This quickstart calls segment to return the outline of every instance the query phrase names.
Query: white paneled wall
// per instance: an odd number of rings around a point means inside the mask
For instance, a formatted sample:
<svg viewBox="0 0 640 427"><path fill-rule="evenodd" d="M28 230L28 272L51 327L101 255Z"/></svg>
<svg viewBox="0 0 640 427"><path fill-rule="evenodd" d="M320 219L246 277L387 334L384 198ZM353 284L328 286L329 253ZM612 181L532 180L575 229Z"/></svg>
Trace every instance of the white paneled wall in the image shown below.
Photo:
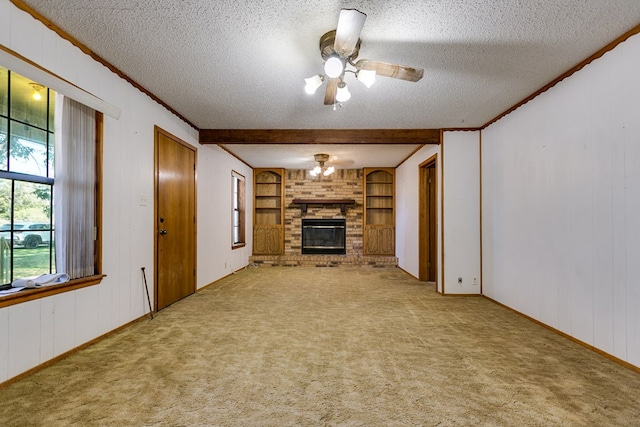
<svg viewBox="0 0 640 427"><path fill-rule="evenodd" d="M199 274L198 287L208 285L213 279L225 276L246 266L248 262L248 258L252 251L252 228L248 222L245 230L246 246L240 249L231 250L232 242L232 218L230 206L232 199L232 188L231 173L232 169L245 177L245 208L247 215L247 221L251 221L253 209L253 172L251 168L240 162L230 163L231 156L225 155L227 153L216 145L201 146L198 159L199 164L206 164L207 168L199 167L198 180L199 186L203 183L216 184L204 187L198 196L198 218L211 218L218 227L202 227L198 224L198 268ZM221 226L224 231L220 232Z"/></svg>
<svg viewBox="0 0 640 427"><path fill-rule="evenodd" d="M155 225L153 206L154 180L154 129L156 125L192 145L198 150L197 188L198 192L198 259L197 286L201 287L245 266L251 249L250 234L247 247L231 251L231 211L230 178L232 168L247 176L248 200L251 196L251 173L248 167L217 147L199 146L197 131L113 73L6 0L0 0L0 44L35 62L42 67L120 108L123 112L118 120L105 116L103 163L103 271L107 276L100 285L0 309L0 383L142 316L148 311L141 270L145 266L149 288L153 292L154 237ZM139 205L140 195L151 201L145 206Z"/></svg>
<svg viewBox="0 0 640 427"><path fill-rule="evenodd" d="M397 197L396 230L396 254L399 260L399 266L416 277L419 275L419 237L417 232L419 212L419 166L437 153L438 183L437 193L438 213L437 235L438 239L438 268L437 284L439 292L443 292L443 267L444 269L444 294L479 294L481 290L480 259L480 164L479 156L480 143L478 131L461 132L443 132L443 147L427 146L417 152L396 169L396 193ZM442 256L443 245L442 238L444 234L444 260ZM458 284L458 276L463 278L462 285ZM443 210L440 206L444 202Z"/></svg>
<svg viewBox="0 0 640 427"><path fill-rule="evenodd" d="M483 256L484 294L544 323L636 366L640 366L640 168L640 38L636 35L573 75L489 127L482 132Z"/></svg>
<svg viewBox="0 0 640 427"><path fill-rule="evenodd" d="M444 208L444 294L481 294L480 261L480 161L479 157L480 143L478 131L443 132L443 174L444 194L443 198ZM457 282L460 277L463 283Z"/></svg>
<svg viewBox="0 0 640 427"><path fill-rule="evenodd" d="M400 267L415 277L419 277L419 243L418 239L419 191L419 165L440 152L440 147L436 145L427 145L421 149L399 166L396 170L396 253ZM441 244L438 240L438 272L441 272ZM440 213L440 184L437 191L438 211ZM438 171L441 171L440 156L438 156ZM438 223L437 236L441 235L440 223Z"/></svg>

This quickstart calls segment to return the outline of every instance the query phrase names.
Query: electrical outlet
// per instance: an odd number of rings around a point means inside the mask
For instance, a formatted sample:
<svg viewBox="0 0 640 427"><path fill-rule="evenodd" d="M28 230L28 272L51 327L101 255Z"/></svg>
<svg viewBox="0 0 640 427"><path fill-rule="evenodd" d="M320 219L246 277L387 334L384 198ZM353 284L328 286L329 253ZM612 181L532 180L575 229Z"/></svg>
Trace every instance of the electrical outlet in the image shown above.
<svg viewBox="0 0 640 427"><path fill-rule="evenodd" d="M476 286L478 285L477 280L476 276L475 278L474 276L473 285L477 285Z"/></svg>
<svg viewBox="0 0 640 427"><path fill-rule="evenodd" d="M462 277L458 277L458 284L462 284L463 280Z"/></svg>
<svg viewBox="0 0 640 427"><path fill-rule="evenodd" d="M142 206L147 206L149 201L146 195L140 194L139 197L139 205Z"/></svg>

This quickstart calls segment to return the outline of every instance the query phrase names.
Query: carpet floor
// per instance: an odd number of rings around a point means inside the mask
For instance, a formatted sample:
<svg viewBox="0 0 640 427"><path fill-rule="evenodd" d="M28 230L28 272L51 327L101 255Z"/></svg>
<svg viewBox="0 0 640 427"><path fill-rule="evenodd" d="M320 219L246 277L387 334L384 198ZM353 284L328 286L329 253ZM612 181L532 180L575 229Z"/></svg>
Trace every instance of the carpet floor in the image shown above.
<svg viewBox="0 0 640 427"><path fill-rule="evenodd" d="M159 312L152 321L149 317L52 365L0 390L0 426L277 426L627 426L640 425L640 375L481 297L444 297L436 293L434 286L420 282L397 268L246 268Z"/></svg>

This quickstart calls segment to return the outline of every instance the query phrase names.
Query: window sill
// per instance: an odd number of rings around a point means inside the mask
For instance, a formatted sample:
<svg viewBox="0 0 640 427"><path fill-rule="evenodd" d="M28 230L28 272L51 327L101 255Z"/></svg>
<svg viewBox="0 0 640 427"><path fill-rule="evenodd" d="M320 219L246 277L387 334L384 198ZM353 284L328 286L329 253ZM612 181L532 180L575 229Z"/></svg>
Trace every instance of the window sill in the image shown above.
<svg viewBox="0 0 640 427"><path fill-rule="evenodd" d="M99 284L106 275L100 274L71 280L68 282L61 284L33 289L26 289L13 294L2 296L0 296L0 308L6 307L30 301L55 295Z"/></svg>

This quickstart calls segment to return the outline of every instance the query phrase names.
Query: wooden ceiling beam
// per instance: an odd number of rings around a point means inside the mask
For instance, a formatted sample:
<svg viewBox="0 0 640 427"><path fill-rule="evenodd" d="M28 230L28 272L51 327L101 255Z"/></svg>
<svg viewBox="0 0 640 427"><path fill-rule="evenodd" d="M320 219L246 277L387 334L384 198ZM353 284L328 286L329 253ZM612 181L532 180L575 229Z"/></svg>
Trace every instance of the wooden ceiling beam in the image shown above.
<svg viewBox="0 0 640 427"><path fill-rule="evenodd" d="M440 144L440 129L263 129L200 129L199 134L199 143L204 144Z"/></svg>

